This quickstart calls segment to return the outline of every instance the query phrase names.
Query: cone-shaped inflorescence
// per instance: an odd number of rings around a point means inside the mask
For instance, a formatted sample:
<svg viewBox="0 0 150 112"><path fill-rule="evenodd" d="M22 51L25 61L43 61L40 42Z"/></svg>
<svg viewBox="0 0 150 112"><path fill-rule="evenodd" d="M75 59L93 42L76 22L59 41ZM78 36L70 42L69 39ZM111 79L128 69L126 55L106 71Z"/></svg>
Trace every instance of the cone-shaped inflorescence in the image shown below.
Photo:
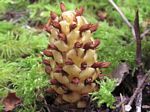
<svg viewBox="0 0 150 112"><path fill-rule="evenodd" d="M98 77L100 73L101 74L99 69L102 68L108 67L109 63L107 62L97 62L97 58L96 49L100 43L100 41L98 40L94 40L92 36L92 33L98 28L98 24L92 24L88 23L86 19L82 16L84 10L83 8L77 9L73 11L66 11L66 6L62 3L61 2L60 7L62 13L59 18L56 13L52 12L50 13L50 17L47 24L46 23L45 30L52 35L50 37L50 42L47 48L43 52L43 53L47 58L43 59L43 63L45 64L45 69L46 73L50 75L51 89L57 94L57 98L56 100L57 102L62 104L67 102L77 104L77 107L81 108L86 106L86 102L83 97L89 93L90 93L96 90L97 86L95 82L95 81Z"/></svg>

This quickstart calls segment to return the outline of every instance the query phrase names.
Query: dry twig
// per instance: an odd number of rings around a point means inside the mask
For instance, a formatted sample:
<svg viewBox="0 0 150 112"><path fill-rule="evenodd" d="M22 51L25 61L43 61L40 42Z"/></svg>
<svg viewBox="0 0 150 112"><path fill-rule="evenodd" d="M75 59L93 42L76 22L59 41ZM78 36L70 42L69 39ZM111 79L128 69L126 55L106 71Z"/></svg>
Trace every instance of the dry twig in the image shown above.
<svg viewBox="0 0 150 112"><path fill-rule="evenodd" d="M150 31L150 29L146 29L140 36L142 38L144 38Z"/></svg>
<svg viewBox="0 0 150 112"><path fill-rule="evenodd" d="M145 81L148 77L150 75L150 71L148 71L144 76L140 84L136 89L130 99L130 100L127 105L130 105L131 106L135 98L139 92L140 92L143 85Z"/></svg>
<svg viewBox="0 0 150 112"><path fill-rule="evenodd" d="M131 24L123 13L120 9L114 2L113 0L108 0L118 12L124 21L128 26L131 30L134 38L136 38L133 25Z"/></svg>
<svg viewBox="0 0 150 112"><path fill-rule="evenodd" d="M139 15L137 10L135 19L134 24L134 28L136 39L136 60L137 68L138 66L136 77L137 75L137 80L138 84L137 83L138 88L141 84L141 83L145 83L141 81L143 80L142 79L144 75L143 65L142 67L143 63L142 65L142 50L141 46L142 46L141 42L142 38L141 39L140 34L139 19ZM141 112L142 100L142 90L138 92L137 97L135 102L136 104L136 112Z"/></svg>
<svg viewBox="0 0 150 112"><path fill-rule="evenodd" d="M116 105L116 108L118 108L123 104L126 102L126 98L124 98L120 103Z"/></svg>
<svg viewBox="0 0 150 112"><path fill-rule="evenodd" d="M134 27L128 20L121 10L120 9L114 2L113 0L108 0L118 12L124 21L128 26L131 30L134 38L136 38L135 34ZM146 37L144 36L150 32L150 29L148 29L144 31L140 36L141 38Z"/></svg>
<svg viewBox="0 0 150 112"><path fill-rule="evenodd" d="M142 105L142 108L145 109L150 109L150 106L148 105Z"/></svg>
<svg viewBox="0 0 150 112"><path fill-rule="evenodd" d="M45 101L45 97L44 100L45 108L46 108L48 112L51 112L49 108L46 100Z"/></svg>
<svg viewBox="0 0 150 112"><path fill-rule="evenodd" d="M122 108L122 112L125 112L125 106L123 102L121 105ZM121 102L125 100L124 99L121 93L120 94Z"/></svg>

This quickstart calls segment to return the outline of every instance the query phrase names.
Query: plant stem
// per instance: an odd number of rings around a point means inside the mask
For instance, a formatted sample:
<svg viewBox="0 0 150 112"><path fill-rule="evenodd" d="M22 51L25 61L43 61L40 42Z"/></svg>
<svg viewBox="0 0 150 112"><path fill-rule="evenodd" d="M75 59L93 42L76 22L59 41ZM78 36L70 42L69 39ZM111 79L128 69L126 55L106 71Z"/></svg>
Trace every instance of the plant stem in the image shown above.
<svg viewBox="0 0 150 112"><path fill-rule="evenodd" d="M135 19L134 24L134 28L136 39L136 63L138 68L137 71L137 75L136 73L138 83L137 85L138 87L142 84L140 83L145 83L141 81L143 80L142 79L144 75L142 63L142 50L141 45L142 47L141 42L140 32L139 21L139 15L137 10ZM137 97L135 102L136 104L136 112L141 112L142 100L142 90L138 92Z"/></svg>

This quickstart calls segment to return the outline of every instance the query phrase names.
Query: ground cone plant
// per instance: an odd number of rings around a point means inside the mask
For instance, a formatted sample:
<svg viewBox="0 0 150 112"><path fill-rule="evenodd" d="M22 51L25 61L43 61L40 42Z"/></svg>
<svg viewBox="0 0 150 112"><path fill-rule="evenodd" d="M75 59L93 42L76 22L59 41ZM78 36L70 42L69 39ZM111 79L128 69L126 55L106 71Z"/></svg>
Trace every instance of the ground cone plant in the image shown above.
<svg viewBox="0 0 150 112"><path fill-rule="evenodd" d="M86 101L84 97L86 95L96 90L97 90L97 85L94 81L99 78L100 72L99 68L103 68L108 67L109 63L107 62L98 62L97 59L96 49L100 42L99 40L94 40L92 37L92 33L98 28L98 24L92 24L88 23L84 17L82 16L83 12L83 8L77 9L73 11L66 11L65 5L61 2L60 7L62 14L58 17L57 13L51 12L50 17L47 24L46 23L45 29L49 34L50 32L50 43L47 48L43 52L46 58L43 59L43 63L45 64L45 69L46 73L50 75L51 88L57 95L56 102L57 102L61 104L66 103L76 104L77 108L82 108L86 106Z"/></svg>

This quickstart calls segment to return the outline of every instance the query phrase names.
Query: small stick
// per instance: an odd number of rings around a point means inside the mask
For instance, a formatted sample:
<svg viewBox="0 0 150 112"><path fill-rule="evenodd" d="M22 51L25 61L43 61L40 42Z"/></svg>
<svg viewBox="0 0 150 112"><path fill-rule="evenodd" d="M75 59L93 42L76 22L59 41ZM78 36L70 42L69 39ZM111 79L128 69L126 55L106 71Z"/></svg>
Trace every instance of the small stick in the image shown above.
<svg viewBox="0 0 150 112"><path fill-rule="evenodd" d="M109 0L109 1L113 6L119 13L122 18L126 24L127 24L129 28L130 28L134 27L132 25L128 20L120 9L114 2L113 0Z"/></svg>
<svg viewBox="0 0 150 112"><path fill-rule="evenodd" d="M44 103L46 108L48 112L51 112L49 108L46 100L45 99L44 97Z"/></svg>
<svg viewBox="0 0 150 112"><path fill-rule="evenodd" d="M150 31L150 29L146 29L140 36L142 38L144 38Z"/></svg>
<svg viewBox="0 0 150 112"><path fill-rule="evenodd" d="M140 84L136 89L130 99L130 100L127 105L130 105L131 106L134 100L137 95L141 90L141 88L143 85L145 81L148 77L150 74L150 69L144 76Z"/></svg>
<svg viewBox="0 0 150 112"><path fill-rule="evenodd" d="M119 108L124 102L125 104L126 99L125 97L120 103L116 105L116 108Z"/></svg>
<svg viewBox="0 0 150 112"><path fill-rule="evenodd" d="M125 106L123 102L121 105L122 108L122 112L125 112ZM120 94L121 102L125 100L124 99L121 93Z"/></svg>
<svg viewBox="0 0 150 112"><path fill-rule="evenodd" d="M113 0L108 0L118 12L124 21L128 26L130 28L131 28L132 33L134 38L136 38L134 28L132 24L131 24L123 13L120 9L115 3ZM146 34L150 32L150 29L148 29L144 31L140 36L141 38L145 37Z"/></svg>
<svg viewBox="0 0 150 112"><path fill-rule="evenodd" d="M137 84L138 82L137 86L140 86L141 82L142 84L142 79L144 76L143 68L142 64L143 66L142 61L142 44L141 42L142 38L140 36L140 32L139 19L139 15L137 10L136 15L134 22L134 28L136 39L136 61L137 67L138 67L136 76L137 78ZM136 112L141 112L142 100L142 88L137 95L136 101L135 102L136 108Z"/></svg>
<svg viewBox="0 0 150 112"><path fill-rule="evenodd" d="M142 108L145 109L150 109L150 106L148 105L142 105Z"/></svg>
<svg viewBox="0 0 150 112"><path fill-rule="evenodd" d="M128 26L131 30L134 38L136 38L134 28L132 24L131 24L123 13L120 9L115 3L113 0L108 0L118 12L124 21Z"/></svg>

